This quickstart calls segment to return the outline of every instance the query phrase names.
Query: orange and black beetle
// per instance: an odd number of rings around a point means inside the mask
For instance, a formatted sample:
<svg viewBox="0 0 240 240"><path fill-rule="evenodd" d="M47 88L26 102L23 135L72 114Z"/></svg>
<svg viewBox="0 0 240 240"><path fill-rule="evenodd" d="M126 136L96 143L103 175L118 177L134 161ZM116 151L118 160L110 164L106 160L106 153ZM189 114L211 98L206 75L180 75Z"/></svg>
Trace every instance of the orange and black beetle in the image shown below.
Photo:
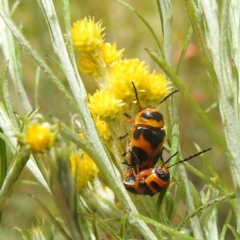
<svg viewBox="0 0 240 240"><path fill-rule="evenodd" d="M126 156L126 159L123 163L131 167L135 175L139 173L140 171L145 169L154 167L158 160L162 158L162 154L164 141L165 137L165 131L163 130L164 124L164 119L162 113L158 110L155 107L166 100L173 94L179 90L174 91L167 96L159 103L154 107L150 108L142 108L139 101L137 91L135 86L133 82L132 82L135 93L136 99L140 109L134 120L128 120L128 122L134 122L135 124L131 130L131 138L130 142L128 142L124 156Z"/></svg>
<svg viewBox="0 0 240 240"><path fill-rule="evenodd" d="M172 156L161 166L156 166L155 168L151 168L143 170L137 175L134 174L134 172L129 170L128 172L124 174L124 185L127 191L139 195L148 195L152 196L159 192L163 191L163 190L167 189L170 183L170 174L168 170L171 167L175 165L189 160L207 151L211 150L211 148L202 151L194 155L173 164L171 166L165 167L165 164L169 162L171 158L175 156L178 153L176 153Z"/></svg>
<svg viewBox="0 0 240 240"><path fill-rule="evenodd" d="M158 167L143 170L136 176L134 175L132 171L127 172L124 177L124 185L127 191L128 191L135 194L142 195L148 195L152 196L157 193L169 187L170 181L170 174L166 167L161 166L157 166Z"/></svg>

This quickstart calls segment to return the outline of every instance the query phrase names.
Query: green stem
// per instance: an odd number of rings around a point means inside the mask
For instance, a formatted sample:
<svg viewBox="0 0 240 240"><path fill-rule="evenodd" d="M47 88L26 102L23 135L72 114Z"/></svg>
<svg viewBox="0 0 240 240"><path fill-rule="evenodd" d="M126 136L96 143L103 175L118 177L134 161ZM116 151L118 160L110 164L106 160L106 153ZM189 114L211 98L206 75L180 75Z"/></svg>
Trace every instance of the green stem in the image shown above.
<svg viewBox="0 0 240 240"><path fill-rule="evenodd" d="M184 43L183 47L178 63L176 71L176 75L179 76L180 70L181 67L184 60L184 58L186 54L188 47L192 38L193 32L192 27L190 27L186 38Z"/></svg>
<svg viewBox="0 0 240 240"><path fill-rule="evenodd" d="M49 175L45 166L43 162L42 155L43 154L37 153L36 153L33 155L38 168L39 168L40 171L43 177L47 184L49 184Z"/></svg>
<svg viewBox="0 0 240 240"><path fill-rule="evenodd" d="M22 172L30 156L31 152L25 148L23 147L24 148L20 148L16 155L13 163L11 167L8 171L7 175L0 191L0 209L2 209L4 202L10 197L13 187L15 183L18 179Z"/></svg>
<svg viewBox="0 0 240 240"><path fill-rule="evenodd" d="M25 113L26 113L32 110L32 107L29 101L25 90L23 84L22 80L21 65L16 53L16 44L14 44L14 41L13 36L11 32L7 27L8 26L3 26L3 28L1 28L1 45L6 61L9 61L9 71L15 88L23 107L24 107ZM1 0L0 3L0 8L2 8L8 15L9 13L8 0Z"/></svg>
<svg viewBox="0 0 240 240"><path fill-rule="evenodd" d="M162 56L163 56L163 51L160 43L154 31L148 22L143 18L141 14L137 12L137 10L133 8L133 7L126 3L122 1L118 0L116 1L119 3L137 15L139 18L144 24L150 32L154 39L157 45Z"/></svg>
<svg viewBox="0 0 240 240"><path fill-rule="evenodd" d="M228 194L224 196L217 198L205 204L198 208L191 214L190 214L186 217L184 219L178 226L177 229L179 230L193 217L197 215L205 209L217 203L232 199L236 198L236 194L235 193L231 193L229 194Z"/></svg>
<svg viewBox="0 0 240 240"><path fill-rule="evenodd" d="M7 171L7 160L6 145L5 141L0 136L0 167L1 165L0 174L0 188L1 188L6 177ZM0 127L0 133L3 134L3 131Z"/></svg>

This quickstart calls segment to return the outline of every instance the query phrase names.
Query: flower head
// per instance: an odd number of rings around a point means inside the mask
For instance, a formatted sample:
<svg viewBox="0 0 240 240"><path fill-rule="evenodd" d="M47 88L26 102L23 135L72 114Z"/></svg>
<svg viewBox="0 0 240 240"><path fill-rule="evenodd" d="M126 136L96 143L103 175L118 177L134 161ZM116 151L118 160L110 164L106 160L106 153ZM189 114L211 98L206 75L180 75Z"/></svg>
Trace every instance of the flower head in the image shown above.
<svg viewBox="0 0 240 240"><path fill-rule="evenodd" d="M116 97L125 101L131 101L135 100L135 96L131 82L134 82L135 85L138 90L140 84L148 74L148 68L144 66L144 62L141 62L137 59L132 59L128 60L121 60L112 64L110 75L109 77L109 81L113 87L113 90Z"/></svg>
<svg viewBox="0 0 240 240"><path fill-rule="evenodd" d="M123 51L124 51L124 49L117 51L116 48L116 43L112 44L108 43L104 43L101 48L102 52L102 55L105 63L108 64L112 63L113 62L121 59Z"/></svg>
<svg viewBox="0 0 240 240"><path fill-rule="evenodd" d="M82 155L78 154L72 154L70 157L71 166L71 170L76 179L78 185L78 189L80 193L84 188L86 188L89 181L91 182L98 173L99 171L92 159L90 158L88 154L84 153Z"/></svg>
<svg viewBox="0 0 240 240"><path fill-rule="evenodd" d="M42 151L50 148L53 144L54 136L50 129L50 128L49 124L43 123L45 124L31 123L26 127L26 128L24 140L24 143L35 152L42 152Z"/></svg>
<svg viewBox="0 0 240 240"><path fill-rule="evenodd" d="M98 48L102 48L101 47L103 41L103 37L102 33L103 29L101 27L102 22L100 21L96 23L95 24L94 19L88 18L84 18L83 20L73 23L73 27L71 28L73 45L76 50L84 52L90 52L94 51Z"/></svg>
<svg viewBox="0 0 240 240"><path fill-rule="evenodd" d="M150 106L154 106L161 100L169 93L168 82L163 74L158 75L155 71L150 75L148 66L144 66L144 62L142 62L137 59L131 59L129 60L124 60L113 63L112 67L112 71L110 72L109 81L113 87L114 95L118 98L123 100L127 104L132 105L136 100L136 95L132 83L133 82L136 88L138 96L140 102L143 107Z"/></svg>
<svg viewBox="0 0 240 240"><path fill-rule="evenodd" d="M108 121L116 119L117 115L121 109L121 107L125 104L123 104L122 100L116 98L113 93L112 89L108 88L107 88L100 91L98 89L94 94L93 96L89 95L89 108L92 115L95 119L99 119L104 121Z"/></svg>
<svg viewBox="0 0 240 240"><path fill-rule="evenodd" d="M158 74L154 71L152 74L148 74L144 80L140 84L138 92L140 101L143 108L144 107L151 107L156 105L165 97L170 93L170 89L169 84L164 74Z"/></svg>

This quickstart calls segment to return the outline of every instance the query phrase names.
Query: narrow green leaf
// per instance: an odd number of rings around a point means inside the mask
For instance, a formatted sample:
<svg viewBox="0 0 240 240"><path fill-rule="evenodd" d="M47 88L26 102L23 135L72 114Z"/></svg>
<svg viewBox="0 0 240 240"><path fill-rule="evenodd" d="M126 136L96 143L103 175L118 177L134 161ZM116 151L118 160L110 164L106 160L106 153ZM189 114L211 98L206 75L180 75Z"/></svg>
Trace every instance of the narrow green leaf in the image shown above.
<svg viewBox="0 0 240 240"><path fill-rule="evenodd" d="M163 29L163 17L162 10L160 5L161 1L157 0L156 1L157 7L160 20L161 27L162 31L162 34L164 32Z"/></svg>
<svg viewBox="0 0 240 240"><path fill-rule="evenodd" d="M7 157L6 148L6 144L3 138L0 138L0 188L1 190L2 186L7 174ZM1 223L2 212L1 208L0 211L0 221ZM1 134L3 134L3 132L1 128L0 129Z"/></svg>
<svg viewBox="0 0 240 240"><path fill-rule="evenodd" d="M40 68L38 67L36 71L35 81L34 88L34 107L35 109L39 108L38 103L38 96L39 84L40 72Z"/></svg>
<svg viewBox="0 0 240 240"><path fill-rule="evenodd" d="M10 10L10 16L13 16L18 7L20 3L20 1L15 1L13 4L11 9Z"/></svg>
<svg viewBox="0 0 240 240"><path fill-rule="evenodd" d="M229 210L228 215L222 229L220 237L220 240L225 240L226 238L226 233L228 229L228 224L232 219L232 215L233 215L231 210Z"/></svg>
<svg viewBox="0 0 240 240"><path fill-rule="evenodd" d="M8 172L4 181L2 187L0 191L0 208L1 210L4 203L10 196L12 192L14 184L18 179L22 172L29 158L31 153L30 150L28 150L24 148L20 148L17 152L13 160L13 163L8 171Z"/></svg>
<svg viewBox="0 0 240 240"><path fill-rule="evenodd" d="M5 60L6 62L9 61L9 71L14 87L15 88L19 98L25 111L26 112L30 111L32 108L23 85L21 74L21 68L19 68L18 61L16 57L16 46L14 42L13 36L11 32L7 27L3 20L0 21L1 29L1 40L2 50L4 54ZM8 2L6 1L0 1L0 11L5 11L7 15L8 13L9 15L9 11Z"/></svg>
<svg viewBox="0 0 240 240"><path fill-rule="evenodd" d="M182 194L184 195L182 199L184 201L188 212L194 212L196 208L194 200L194 196L192 194L192 190L191 192L192 187L192 183L188 180L187 176L186 171L183 165L179 164L178 169L178 176L183 180L181 181L180 182L178 187L181 186L182 186ZM195 238L199 239L203 239L203 230L201 227L200 222L198 217L197 216L191 219L191 225L193 232Z"/></svg>
<svg viewBox="0 0 240 240"><path fill-rule="evenodd" d="M140 208L138 208L142 215L146 215L154 218L156 217L156 207L153 201L153 198L149 196L138 196L139 201L140 200L139 204L140 202Z"/></svg>
<svg viewBox="0 0 240 240"><path fill-rule="evenodd" d="M216 205L212 205L205 209L200 213L198 214L200 217L201 226L203 226L205 234L206 235L208 239L214 239L218 240L219 239L218 235L217 222L217 207ZM219 191L215 189L211 186L210 186L205 187L201 192L201 199L204 204L208 202L217 198L219 194Z"/></svg>
<svg viewBox="0 0 240 240"><path fill-rule="evenodd" d="M201 220L201 223L203 227L204 233L206 237L206 239L217 240L219 240L218 226L217 217L217 210L216 206L211 208L208 211L208 216L204 216L206 217L203 222Z"/></svg>
<svg viewBox="0 0 240 240"><path fill-rule="evenodd" d="M204 59L209 72L211 76L212 85L214 86L217 91L218 91L218 85L217 76L213 66L212 57L211 57L206 44L205 37L205 33L203 29L203 25L202 24L203 20L199 10L198 10L195 2L191 0L186 0L186 7L189 18L190 19L192 28L193 28L194 36L200 49L203 54Z"/></svg>
<svg viewBox="0 0 240 240"><path fill-rule="evenodd" d="M117 240L121 240L123 238L120 238L117 232L111 227L106 223L100 219L98 219L98 223L103 229L109 233L112 238Z"/></svg>
<svg viewBox="0 0 240 240"><path fill-rule="evenodd" d="M37 168L38 168L42 175L46 183L49 185L49 171L46 167L43 161L43 159L42 155L39 155L39 153L33 153L34 159L36 163Z"/></svg>
<svg viewBox="0 0 240 240"><path fill-rule="evenodd" d="M231 231L235 238L236 239L240 239L240 235L236 228L229 224L227 224L228 227Z"/></svg>
<svg viewBox="0 0 240 240"><path fill-rule="evenodd" d="M5 141L1 138L0 139L0 190L6 177L7 171L7 160L6 145ZM1 128L0 127L0 131L3 135L4 134Z"/></svg>
<svg viewBox="0 0 240 240"><path fill-rule="evenodd" d="M67 153L62 153L62 155L56 156L56 158L49 156L50 168L50 177L51 189L54 199L59 211L59 213L65 224L72 239L83 239L83 235L82 228L79 221L77 210L77 191L74 179L70 170L70 166L69 157Z"/></svg>
<svg viewBox="0 0 240 240"><path fill-rule="evenodd" d="M160 7L162 24L163 42L163 55L166 62L170 65L172 64L172 22L173 19L171 2L170 0L167 0L163 1L159 1L159 5Z"/></svg>
<svg viewBox="0 0 240 240"><path fill-rule="evenodd" d="M146 217L141 215L136 215L137 217L154 226L161 229L162 230L173 236L175 236L179 238L179 239L186 240L193 240L196 239L192 237L181 233L177 231L170 227L164 225L160 223Z"/></svg>
<svg viewBox="0 0 240 240"><path fill-rule="evenodd" d="M8 81L5 75L8 68L8 64L7 64L4 69L2 74L0 78L1 82L1 89L4 103L5 107L6 111L7 110L9 118L10 118L14 126L17 127L18 125L18 121L17 123L16 117L13 112L14 112L12 108L12 103L10 99L8 85Z"/></svg>
<svg viewBox="0 0 240 240"><path fill-rule="evenodd" d="M46 55L44 58L54 65L59 71L59 72L64 73L63 69L61 64L57 59L50 55Z"/></svg>
<svg viewBox="0 0 240 240"><path fill-rule="evenodd" d="M176 75L179 75L181 67L183 63L184 59L185 56L189 45L192 38L193 32L192 28L190 27L184 43L183 47L178 63L176 70Z"/></svg>
<svg viewBox="0 0 240 240"><path fill-rule="evenodd" d="M173 214L174 208L174 202L175 200L171 194L167 192L165 196L166 202L166 209L165 209L167 217L169 218L167 219L171 219Z"/></svg>
<svg viewBox="0 0 240 240"><path fill-rule="evenodd" d="M72 43L71 26L71 22L70 9L69 0L61 0L62 4L63 16L65 27L65 31L66 35L65 36L66 38L69 55L71 62L74 67L75 71L77 68L75 58L74 50L73 47Z"/></svg>
<svg viewBox="0 0 240 240"><path fill-rule="evenodd" d="M48 66L46 64L38 55L35 50L31 47L30 43L26 40L22 34L15 25L10 18L6 15L2 9L0 9L0 15L7 25L12 32L21 44L23 47L28 53L28 54L32 56L39 66L49 77L57 87L59 90L68 101L73 107L73 108L78 109L75 102L72 97L64 86L61 82Z"/></svg>
<svg viewBox="0 0 240 240"><path fill-rule="evenodd" d="M0 127L3 131L4 133L5 134L1 136L4 140L5 138L5 143L7 143L10 148L11 149L13 154L15 153L15 148L17 144L17 139L14 137L16 133L15 128L12 124L11 120L10 120L8 115L6 111L5 112L5 108L1 102L0 104Z"/></svg>
<svg viewBox="0 0 240 240"><path fill-rule="evenodd" d="M125 236L125 232L127 221L127 215L125 212L122 216L120 224L120 235L119 233L121 239L122 238L124 240L125 239L124 234Z"/></svg>
<svg viewBox="0 0 240 240"><path fill-rule="evenodd" d="M227 194L227 192L225 188L220 184L216 183L215 182L211 180L211 178L205 175L200 171L192 166L192 165L188 163L184 163L185 167L197 176L203 180L207 183L213 186L213 187L217 189L224 194Z"/></svg>
<svg viewBox="0 0 240 240"><path fill-rule="evenodd" d="M138 11L128 4L122 1L118 0L117 1L117 2L131 11L138 16L140 20L141 20L150 32L154 39L159 49L161 54L163 55L163 53L161 45L155 33L150 25L142 16Z"/></svg>
<svg viewBox="0 0 240 240"><path fill-rule="evenodd" d="M226 193L227 195L227 191L225 185L225 184L222 180L220 176L218 175L216 171L211 164L211 163L212 162L207 159L205 154L203 154L202 156L201 154L201 159L202 159L204 163L207 167L213 177L217 179L218 184L222 191ZM199 153L202 149L195 143L194 144L195 146ZM211 180L210 178L211 182L214 182Z"/></svg>
<svg viewBox="0 0 240 240"><path fill-rule="evenodd" d="M186 217L185 218L180 224L179 224L177 229L179 230L193 217L197 215L197 214L210 206L211 206L219 202L220 202L236 198L236 194L235 193L232 193L228 194L228 195L217 198L201 206L197 209L191 214Z"/></svg>
<svg viewBox="0 0 240 240"><path fill-rule="evenodd" d="M8 137L9 136L7 136L3 133L0 132L0 138L5 142L6 146L10 148L11 152L14 153L16 149L15 148L15 147ZM3 132L3 129L2 130Z"/></svg>
<svg viewBox="0 0 240 240"><path fill-rule="evenodd" d="M93 228L93 232L96 240L100 240L99 232L97 222L98 218L95 212L93 214L92 224Z"/></svg>
<svg viewBox="0 0 240 240"><path fill-rule="evenodd" d="M72 239L68 234L64 228L62 226L56 219L43 203L37 198L34 196L32 196L30 195L41 208L46 215L59 231L64 237L64 238L68 240L72 240Z"/></svg>

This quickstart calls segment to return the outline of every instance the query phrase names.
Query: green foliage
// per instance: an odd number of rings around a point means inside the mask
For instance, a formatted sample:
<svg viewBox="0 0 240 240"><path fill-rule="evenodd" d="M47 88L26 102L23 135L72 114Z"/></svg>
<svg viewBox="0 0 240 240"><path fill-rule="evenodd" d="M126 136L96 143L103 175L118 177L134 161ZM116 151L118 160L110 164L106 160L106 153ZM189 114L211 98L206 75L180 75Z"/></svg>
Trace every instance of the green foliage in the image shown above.
<svg viewBox="0 0 240 240"><path fill-rule="evenodd" d="M240 155L239 140L240 136L239 99L239 27L240 10L236 1L203 1L185 0L185 6L170 1L142 2L136 6L120 1L77 1L70 6L67 0L57 2L37 0L38 5L30 1L11 5L12 1L0 0L0 44L2 51L0 84L1 88L0 121L0 239L16 239L20 232L23 239L198 239L228 239L234 237L238 240L240 233ZM109 38L119 42L131 58L136 58L146 49L143 56L155 68L163 71L174 88L181 92L167 100L164 116L167 124L167 152L171 155L177 152L187 154L194 144L197 151L201 151L200 146L208 147L214 145L210 157L202 156L199 164L195 166L190 163L180 164L169 169L172 181L167 191L151 197L128 194L122 182L122 176L98 133L87 106L87 93L93 91L92 83L86 76L80 77L77 67L71 39L71 21L79 20L89 15L102 19L107 26L107 33L112 32ZM22 144L18 136L24 133L26 121L34 118L56 125L60 132L51 149L37 153ZM80 148L93 159L100 172L98 180L88 185L89 191L79 194L70 166L69 155ZM20 224L24 215L20 212L14 221L6 217L9 210L15 206L25 212L33 213ZM193 93L198 87L207 100L202 104ZM24 201L35 205L31 210L25 209ZM181 29L178 25L182 16L187 19ZM80 138L78 134L79 124L86 139ZM23 26L19 24L19 17L26 16ZM182 137L189 129L191 139ZM121 22L113 12L121 12ZM33 25L34 29L28 32L23 29ZM190 52L193 45L200 53ZM190 171L193 177L189 180L186 169ZM152 13L161 22L151 19ZM173 157L172 163L179 161L178 157ZM196 127L190 127L196 122L201 123ZM219 111L215 109L208 106L219 106ZM176 100L177 96L181 102L180 107ZM37 13L33 24L31 18ZM44 224L36 219L45 219ZM188 60L191 53L195 56ZM29 222L35 222L35 228ZM180 54L175 54L177 48ZM13 230L14 225L18 231Z"/></svg>

